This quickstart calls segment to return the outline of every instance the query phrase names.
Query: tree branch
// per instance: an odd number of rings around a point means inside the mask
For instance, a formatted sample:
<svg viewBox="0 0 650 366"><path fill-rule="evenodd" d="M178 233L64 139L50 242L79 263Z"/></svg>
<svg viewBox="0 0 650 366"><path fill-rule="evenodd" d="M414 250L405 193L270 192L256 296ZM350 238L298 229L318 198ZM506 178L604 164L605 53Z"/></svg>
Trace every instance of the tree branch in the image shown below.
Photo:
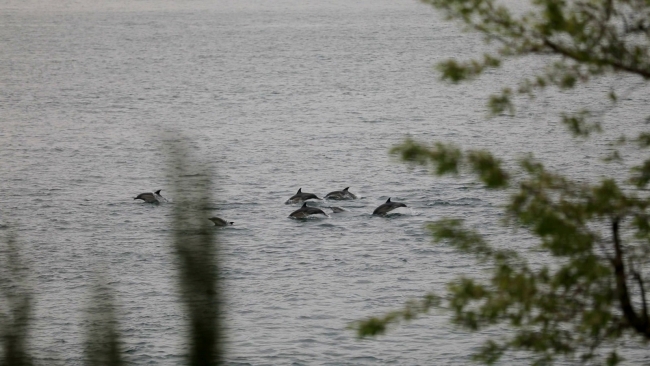
<svg viewBox="0 0 650 366"><path fill-rule="evenodd" d="M647 319L640 319L632 306L626 280L625 265L623 259L623 253L619 233L619 224L620 218L617 217L612 220L612 231L615 256L611 262L615 270L616 290L620 303L621 309L625 318L631 326L645 337L650 339L650 328L648 325Z"/></svg>
<svg viewBox="0 0 650 366"><path fill-rule="evenodd" d="M646 79L650 79L650 69L636 68L613 59L607 59L599 58L592 61L585 60L579 57L574 53L566 49L555 43L551 42L548 38L544 38L543 41L545 46L549 47L552 50L561 55L569 58L581 63L587 63L596 64L600 63L611 66L615 69L628 72L634 74L640 75Z"/></svg>
<svg viewBox="0 0 650 366"><path fill-rule="evenodd" d="M649 321L647 302L644 284L644 281L639 272L631 268L633 273L633 275L638 284L640 291L641 295L642 307L642 321L646 323L646 325Z"/></svg>

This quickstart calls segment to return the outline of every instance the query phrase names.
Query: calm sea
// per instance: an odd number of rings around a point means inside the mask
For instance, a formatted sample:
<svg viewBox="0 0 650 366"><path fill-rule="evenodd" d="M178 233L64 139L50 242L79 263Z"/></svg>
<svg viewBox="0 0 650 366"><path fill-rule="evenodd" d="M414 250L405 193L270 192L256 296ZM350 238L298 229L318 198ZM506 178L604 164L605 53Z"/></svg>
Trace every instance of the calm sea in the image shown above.
<svg viewBox="0 0 650 366"><path fill-rule="evenodd" d="M16 230L22 255L31 270L35 301L30 346L39 364L83 365L83 342L93 278L103 272L115 293L125 358L133 364L178 365L185 359L185 317L178 296L170 226L173 201L185 193L174 190L166 170L170 133L189 141L188 170L209 165L215 183L213 213L236 223L219 231L227 299L228 355L229 365L466 365L484 338L504 335L502 328L471 334L451 326L445 312L436 312L377 339L360 341L347 327L350 322L399 308L408 300L433 291L443 295L446 283L459 276L484 276L484 267L443 245L433 245L424 224L448 216L465 218L497 245L521 249L534 262L543 259L524 230L514 231L500 225L504 193L487 191L468 177L437 179L422 167L410 167L393 159L387 151L408 135L422 141L451 141L468 148L493 150L511 167L527 151L545 159L552 168L585 181L625 171L625 167L607 165L599 161L619 133L640 129L648 93L632 93L619 108L604 111L602 120L614 130L586 143L568 138L556 115L566 108L599 107L609 89L639 85L637 80L607 79L566 94L548 89L535 101L521 100L518 116L486 119L486 96L527 76L544 60L524 58L509 63L472 84L454 87L440 82L433 65L450 57L465 59L486 49L478 36L462 33L457 25L445 22L427 6L411 0L133 1L4 1L0 6L0 221ZM283 203L299 189L319 195L349 187L360 199L336 204L348 212L298 222L287 217L297 206ZM389 198L409 205L387 218L372 217L372 210ZM137 194L158 189L172 202L155 206L132 200ZM650 360L638 349L627 354L636 362ZM313 203L321 208L333 204L327 201ZM522 360L510 357L507 364L519 364Z"/></svg>

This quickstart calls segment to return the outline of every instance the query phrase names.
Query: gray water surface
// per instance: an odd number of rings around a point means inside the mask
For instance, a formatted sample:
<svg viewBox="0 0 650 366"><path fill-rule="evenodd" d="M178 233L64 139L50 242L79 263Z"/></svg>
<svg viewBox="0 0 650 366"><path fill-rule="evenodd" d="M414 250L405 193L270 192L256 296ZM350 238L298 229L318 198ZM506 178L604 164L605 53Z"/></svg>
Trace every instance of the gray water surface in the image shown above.
<svg viewBox="0 0 650 366"><path fill-rule="evenodd" d="M408 135L423 141L451 141L468 148L487 148L502 156L509 167L526 151L547 160L550 167L588 181L626 168L602 164L599 159L619 132L607 133L585 144L569 139L556 117L562 109L596 105L609 88L632 84L638 80L605 80L568 94L549 91L533 102L523 102L519 117L485 118L487 96L527 75L541 60L519 60L469 85L454 87L440 82L433 65L452 56L463 60L484 49L479 37L462 33L456 25L445 22L428 7L413 1L171 1L63 2L9 1L0 6L0 221L15 226L22 251L32 271L36 300L30 346L40 364L83 365L82 343L93 277L102 269L115 292L126 360L137 364L176 365L183 361L185 319L177 293L170 223L174 199L185 193L174 191L165 167L171 139L182 137L190 142L190 171L206 163L213 169L215 186L211 212L236 223L220 231L223 275L227 288L228 362L233 365L466 365L483 338L503 335L502 328L473 335L452 327L444 313L435 313L377 339L360 341L346 326L353 321L399 308L408 300L432 291L444 293L446 283L460 275L484 276L484 267L444 245L432 245L424 224L448 216L465 218L494 243L527 251L533 244L524 230L514 232L499 225L504 193L487 191L468 177L435 179L422 167L412 168L389 157L388 149ZM348 202L315 202L315 206L341 205L348 212L305 220L287 218L298 206L283 203L300 188L320 196L347 187L361 198ZM623 107L607 113L605 119L629 132L638 128L647 99L633 94ZM155 206L132 200L138 193L160 189L172 202ZM371 216L372 210L389 198L409 205L386 218ZM648 357L634 348L629 355L648 362ZM531 261L542 260L538 252L531 252Z"/></svg>

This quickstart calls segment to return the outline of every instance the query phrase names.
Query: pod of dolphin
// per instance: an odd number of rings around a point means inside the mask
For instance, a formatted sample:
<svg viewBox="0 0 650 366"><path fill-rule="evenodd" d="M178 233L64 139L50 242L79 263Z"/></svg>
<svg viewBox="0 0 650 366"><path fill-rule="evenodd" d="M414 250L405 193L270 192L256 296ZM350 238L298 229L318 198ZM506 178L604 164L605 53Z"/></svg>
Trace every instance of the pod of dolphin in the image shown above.
<svg viewBox="0 0 650 366"><path fill-rule="evenodd" d="M285 204L303 203L302 207L292 213L288 216L296 219L305 218L311 215L316 215L320 214L328 216L325 212L318 208L308 206L306 201L312 199L323 200L313 193L302 192L302 188L299 188L296 194L288 199ZM373 215L385 215L391 211L401 207L407 207L406 204L399 202L392 202L389 197L386 202L379 206L373 211ZM350 200L357 199L357 196L350 192L348 186L342 190L330 192L325 197L325 199L332 200ZM147 192L139 194L134 200L140 199L147 203L153 203L155 204L168 201L160 195L161 189L154 192ZM212 217L208 219L216 225L221 227L232 225L235 223L230 222L218 217ZM339 207L328 207L335 213L346 211Z"/></svg>

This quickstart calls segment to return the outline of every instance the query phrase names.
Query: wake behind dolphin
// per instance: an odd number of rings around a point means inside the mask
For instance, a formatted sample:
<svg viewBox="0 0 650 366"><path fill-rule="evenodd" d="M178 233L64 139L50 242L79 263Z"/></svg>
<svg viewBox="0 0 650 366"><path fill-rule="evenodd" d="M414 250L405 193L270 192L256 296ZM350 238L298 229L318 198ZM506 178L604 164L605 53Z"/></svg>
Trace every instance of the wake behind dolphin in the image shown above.
<svg viewBox="0 0 650 366"><path fill-rule="evenodd" d="M396 202L391 202L391 198L387 198L389 199L383 204L378 207L373 211L373 215L385 215L389 212L395 209L402 207L407 207L404 203Z"/></svg>

